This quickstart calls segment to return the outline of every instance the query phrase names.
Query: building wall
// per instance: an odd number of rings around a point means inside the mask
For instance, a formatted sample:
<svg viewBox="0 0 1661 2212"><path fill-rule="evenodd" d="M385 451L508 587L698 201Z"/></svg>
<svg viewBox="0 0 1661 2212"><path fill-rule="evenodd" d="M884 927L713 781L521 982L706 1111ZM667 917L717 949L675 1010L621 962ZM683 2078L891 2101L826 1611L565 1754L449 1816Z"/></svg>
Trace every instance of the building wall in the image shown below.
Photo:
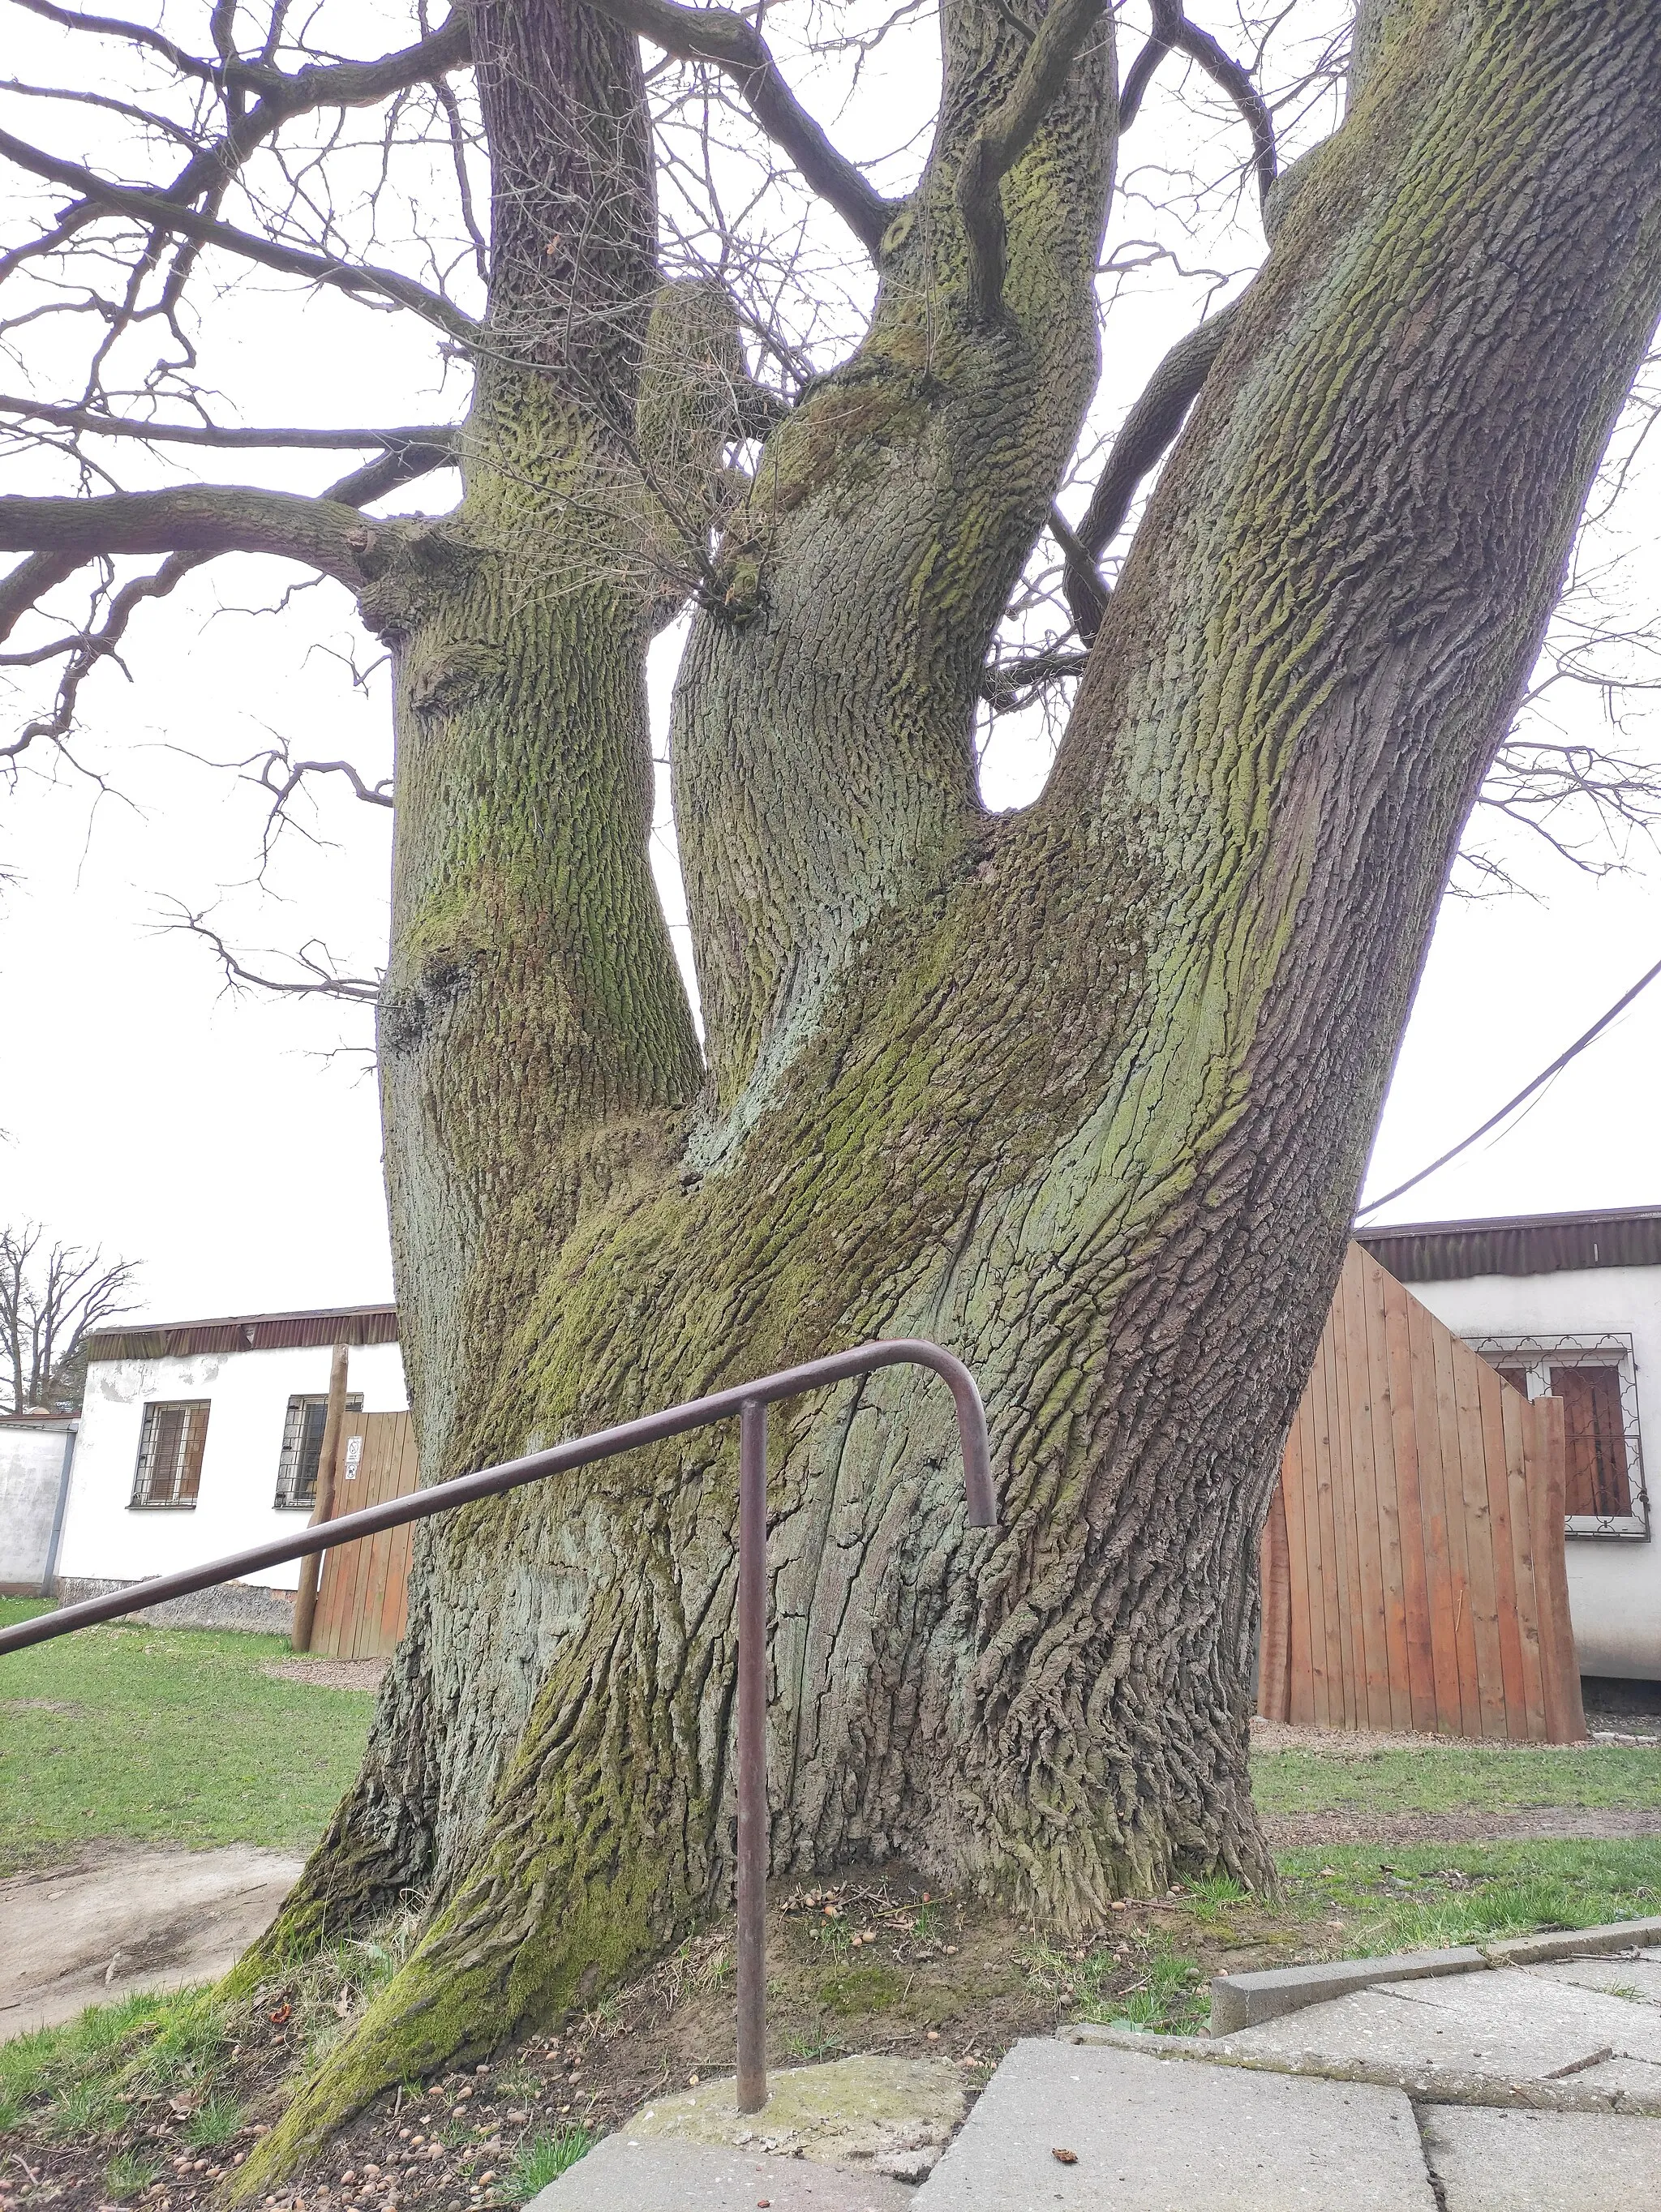
<svg viewBox="0 0 1661 2212"><path fill-rule="evenodd" d="M70 1433L62 1421L37 1426L0 1423L0 1589L39 1590L46 1570L65 1452Z"/></svg>
<svg viewBox="0 0 1661 2212"><path fill-rule="evenodd" d="M291 1395L322 1395L327 1389L332 1351L325 1346L146 1359L91 1361L58 1570L58 1592L69 1597L182 1569L300 1530L309 1519L310 1507L277 1510L274 1503L287 1402ZM198 1502L192 1508L130 1506L145 1402L207 1399L210 1410ZM349 1391L362 1395L365 1412L405 1410L407 1403L399 1348L394 1344L353 1347L350 1356ZM291 1594L298 1585L297 1561L260 1571L220 1601L228 1624L271 1626L271 1602L252 1597L257 1589Z"/></svg>
<svg viewBox="0 0 1661 2212"><path fill-rule="evenodd" d="M1661 1267L1589 1268L1524 1276L1489 1275L1448 1282L1414 1281L1412 1293L1459 1335L1622 1334L1632 1338L1640 1443L1651 1503L1651 1540L1571 1535L1567 1545L1567 1576L1577 1653L1583 1674L1661 1680L1661 1544L1654 1540L1656 1518L1661 1512Z"/></svg>

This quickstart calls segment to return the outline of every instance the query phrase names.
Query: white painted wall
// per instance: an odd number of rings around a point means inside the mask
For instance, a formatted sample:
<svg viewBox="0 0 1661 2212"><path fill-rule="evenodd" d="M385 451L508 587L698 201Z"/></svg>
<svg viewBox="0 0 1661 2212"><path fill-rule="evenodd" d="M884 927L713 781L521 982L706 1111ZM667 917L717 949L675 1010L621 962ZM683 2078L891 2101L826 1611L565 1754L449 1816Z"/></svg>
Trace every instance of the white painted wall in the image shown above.
<svg viewBox="0 0 1661 2212"><path fill-rule="evenodd" d="M288 1400L291 1395L323 1395L328 1385L332 1347L320 1346L90 1363L65 1524L57 1569L59 1577L130 1582L192 1566L301 1529L311 1508L278 1510L273 1505ZM204 1399L210 1406L198 1503L189 1508L130 1507L145 1402ZM355 1346L350 1353L349 1392L362 1395L365 1412L403 1411L408 1403L399 1346ZM246 1577L251 1583L292 1592L298 1585L298 1562L289 1562Z"/></svg>
<svg viewBox="0 0 1661 2212"><path fill-rule="evenodd" d="M1410 1292L1460 1336L1621 1334L1632 1338L1640 1442L1651 1502L1651 1540L1571 1535L1567 1545L1569 1595L1580 1671L1627 1679L1661 1680L1661 1535L1655 1524L1661 1515L1661 1267L1578 1270L1523 1276L1487 1276L1453 1281L1411 1284Z"/></svg>
<svg viewBox="0 0 1661 2212"><path fill-rule="evenodd" d="M34 1425L0 1423L0 1585L20 1584L38 1589L45 1572L64 1457L70 1434L63 1422Z"/></svg>

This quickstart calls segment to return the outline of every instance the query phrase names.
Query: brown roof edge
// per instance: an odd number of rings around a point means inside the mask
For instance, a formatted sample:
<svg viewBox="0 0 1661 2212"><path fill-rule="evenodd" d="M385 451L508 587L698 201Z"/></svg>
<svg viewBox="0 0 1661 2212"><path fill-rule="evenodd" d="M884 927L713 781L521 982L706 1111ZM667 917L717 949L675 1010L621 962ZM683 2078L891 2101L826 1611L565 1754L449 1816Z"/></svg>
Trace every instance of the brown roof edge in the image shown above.
<svg viewBox="0 0 1661 2212"><path fill-rule="evenodd" d="M354 1346L399 1342L399 1334L396 1305L382 1304L345 1309L333 1308L112 1328L94 1333L88 1340L88 1361L161 1358L328 1346L343 1341Z"/></svg>
<svg viewBox="0 0 1661 2212"><path fill-rule="evenodd" d="M1650 1206L1575 1212L1386 1225L1357 1229L1354 1239L1403 1284L1465 1279L1485 1275L1527 1275L1585 1269L1661 1265L1661 1207Z"/></svg>

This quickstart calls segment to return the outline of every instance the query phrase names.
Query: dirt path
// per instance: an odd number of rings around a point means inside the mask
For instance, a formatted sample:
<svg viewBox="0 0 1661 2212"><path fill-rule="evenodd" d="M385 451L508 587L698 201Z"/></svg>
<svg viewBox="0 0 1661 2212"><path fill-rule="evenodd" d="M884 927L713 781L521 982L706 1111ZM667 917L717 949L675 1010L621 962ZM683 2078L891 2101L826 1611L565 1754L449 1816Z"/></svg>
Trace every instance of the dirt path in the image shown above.
<svg viewBox="0 0 1661 2212"><path fill-rule="evenodd" d="M0 1882L0 1925L4 1930L3 1963L0 1963L0 2041L72 2018L89 2004L112 2002L132 1993L219 1978L268 1924L302 1869L301 1858L240 1845L207 1851L107 1849L89 1852L72 1866L24 1873Z"/></svg>
<svg viewBox="0 0 1661 2212"><path fill-rule="evenodd" d="M1661 1809L1536 1808L1514 1812L1406 1812L1396 1814L1339 1812L1263 1817L1262 1826L1275 1848L1321 1847L1330 1844L1387 1843L1481 1843L1520 1839L1547 1841L1613 1840L1661 1837Z"/></svg>

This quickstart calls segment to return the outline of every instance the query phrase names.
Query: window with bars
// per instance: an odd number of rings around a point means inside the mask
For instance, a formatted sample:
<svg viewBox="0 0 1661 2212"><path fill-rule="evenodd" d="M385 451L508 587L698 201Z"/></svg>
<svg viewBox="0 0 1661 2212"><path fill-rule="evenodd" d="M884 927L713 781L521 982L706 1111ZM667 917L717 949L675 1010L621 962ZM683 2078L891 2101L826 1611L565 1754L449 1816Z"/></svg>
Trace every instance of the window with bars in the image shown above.
<svg viewBox="0 0 1661 2212"><path fill-rule="evenodd" d="M210 1401L148 1402L144 1407L140 1443L130 1508L193 1509L197 1504Z"/></svg>
<svg viewBox="0 0 1661 2212"><path fill-rule="evenodd" d="M310 1509L314 1505L327 1407L326 1395L295 1395L288 1401L274 1503L278 1509ZM344 1408L348 1413L361 1413L363 1402L361 1394L347 1397Z"/></svg>
<svg viewBox="0 0 1661 2212"><path fill-rule="evenodd" d="M1628 1337L1540 1336L1468 1339L1507 1382L1530 1399L1554 1395L1564 1403L1567 1528L1571 1535L1646 1537L1649 1534L1647 1498L1643 1477L1632 1346Z"/></svg>

